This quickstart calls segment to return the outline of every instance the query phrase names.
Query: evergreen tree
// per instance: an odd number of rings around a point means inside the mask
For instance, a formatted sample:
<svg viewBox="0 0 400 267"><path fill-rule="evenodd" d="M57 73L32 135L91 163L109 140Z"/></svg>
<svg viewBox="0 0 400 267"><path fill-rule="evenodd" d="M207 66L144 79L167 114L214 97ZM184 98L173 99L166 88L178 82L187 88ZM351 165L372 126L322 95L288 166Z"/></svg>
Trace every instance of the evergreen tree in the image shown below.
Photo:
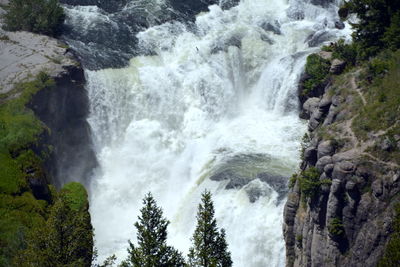
<svg viewBox="0 0 400 267"><path fill-rule="evenodd" d="M202 195L202 200L198 207L197 220L197 226L193 235L192 241L193 245L190 249L188 254L189 262L189 266L194 267L227 267L232 266L232 262L230 253L228 250L228 246L225 239L225 232L222 228L219 232L214 214L215 213L213 203L211 198L211 194L209 191L205 191Z"/></svg>
<svg viewBox="0 0 400 267"><path fill-rule="evenodd" d="M138 233L137 232L138 247L129 241L128 258L121 266L146 267L176 267L185 266L184 260L180 252L179 252L172 247L168 246L166 242L167 236L167 227L170 222L163 217L163 213L161 208L157 206L155 201L150 192L145 197L143 201L144 206L141 210L141 216L138 217L139 221L135 223Z"/></svg>
<svg viewBox="0 0 400 267"><path fill-rule="evenodd" d="M25 267L34 267L38 266L43 267L63 267L69 266L82 267L91 266L93 247L93 233L90 221L90 216L88 212L84 210L72 210L65 199L59 198L51 208L49 217L45 225L30 233L27 239L27 248L19 255L15 258L15 265Z"/></svg>
<svg viewBox="0 0 400 267"><path fill-rule="evenodd" d="M344 17L349 13L355 13L359 19L359 21L351 26L353 26L355 30L353 35L353 39L358 46L359 44L359 56L363 59L376 55L381 50L384 48L390 48L394 50L400 48L400 40L398 36L400 24L400 1L388 0L348 0L344 5L339 13Z"/></svg>

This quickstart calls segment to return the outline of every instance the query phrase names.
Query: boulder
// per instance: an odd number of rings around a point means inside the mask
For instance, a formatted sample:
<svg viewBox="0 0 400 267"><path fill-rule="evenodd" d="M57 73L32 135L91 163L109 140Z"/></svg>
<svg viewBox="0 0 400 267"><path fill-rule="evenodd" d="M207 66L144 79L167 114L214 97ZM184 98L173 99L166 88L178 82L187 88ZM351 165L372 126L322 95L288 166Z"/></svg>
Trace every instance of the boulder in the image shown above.
<svg viewBox="0 0 400 267"><path fill-rule="evenodd" d="M318 145L318 149L317 155L318 159L319 159L325 156L329 156L333 155L334 151L334 148L331 141L323 141Z"/></svg>
<svg viewBox="0 0 400 267"><path fill-rule="evenodd" d="M341 74L346 66L346 62L342 60L336 59L334 59L331 64L330 73L338 75L339 74Z"/></svg>
<svg viewBox="0 0 400 267"><path fill-rule="evenodd" d="M325 156L319 159L318 160L316 164L316 168L320 171L322 172L324 170L325 166L332 163L332 159L331 156Z"/></svg>
<svg viewBox="0 0 400 267"><path fill-rule="evenodd" d="M320 57L326 60L331 60L332 58L332 54L334 53L325 51L320 51L318 54Z"/></svg>
<svg viewBox="0 0 400 267"><path fill-rule="evenodd" d="M345 28L345 25L342 21L338 20L335 22L335 28L340 29L341 30Z"/></svg>

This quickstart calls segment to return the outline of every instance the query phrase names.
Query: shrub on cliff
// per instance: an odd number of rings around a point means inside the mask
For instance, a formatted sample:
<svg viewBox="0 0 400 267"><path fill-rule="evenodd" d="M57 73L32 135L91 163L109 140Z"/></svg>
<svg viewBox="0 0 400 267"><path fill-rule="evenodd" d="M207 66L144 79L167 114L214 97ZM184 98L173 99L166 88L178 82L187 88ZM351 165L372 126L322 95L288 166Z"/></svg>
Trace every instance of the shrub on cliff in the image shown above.
<svg viewBox="0 0 400 267"><path fill-rule="evenodd" d="M311 96L322 87L325 83L327 79L329 73L330 67L330 62L322 58L316 54L312 54L308 56L305 68L306 79L302 82L303 89L301 93L302 96Z"/></svg>
<svg viewBox="0 0 400 267"><path fill-rule="evenodd" d="M24 0L10 0L10 4L6 7L7 13L4 18L5 20L5 30L15 31L22 30L54 36L58 35L61 31L61 27L64 21L65 17L64 11L57 0L32 0L28 1Z"/></svg>

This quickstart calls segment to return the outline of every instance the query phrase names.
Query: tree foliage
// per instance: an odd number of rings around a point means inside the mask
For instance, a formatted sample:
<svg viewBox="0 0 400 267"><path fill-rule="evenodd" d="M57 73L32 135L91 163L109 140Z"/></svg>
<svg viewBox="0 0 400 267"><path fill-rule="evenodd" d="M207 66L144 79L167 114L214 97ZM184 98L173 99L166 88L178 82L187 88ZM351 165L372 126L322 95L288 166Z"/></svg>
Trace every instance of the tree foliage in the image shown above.
<svg viewBox="0 0 400 267"><path fill-rule="evenodd" d="M141 216L138 217L139 221L134 224L137 230L137 235L138 245L136 246L131 242L129 240L128 259L121 266L146 267L174 267L185 266L185 263L181 253L172 247L167 245L166 241L167 239L167 228L169 224L169 221L163 217L163 212L161 208L157 206L156 202L150 192L148 193L143 200L143 207L141 210Z"/></svg>
<svg viewBox="0 0 400 267"><path fill-rule="evenodd" d="M26 241L27 247L15 259L15 266L28 267L65 267L70 266L83 267L91 265L93 250L93 231L90 220L90 216L86 209L77 210L71 207L64 194L62 194L55 202L50 211L49 217L43 227L36 228L28 234Z"/></svg>
<svg viewBox="0 0 400 267"><path fill-rule="evenodd" d="M394 50L400 47L400 38L398 34L400 26L400 1L386 0L351 0L346 2L341 10L340 14L355 13L359 19L358 22L352 25L355 30L353 37L354 42L359 45L359 57L363 59L376 55L381 50L385 48L390 48ZM348 10L345 12L342 10Z"/></svg>
<svg viewBox="0 0 400 267"><path fill-rule="evenodd" d="M63 24L65 17L64 11L57 0L10 0L9 5L6 7L7 13L4 18L5 20L6 30L15 31L21 30L44 34L52 36L56 36L60 33L62 24Z"/></svg>
<svg viewBox="0 0 400 267"><path fill-rule="evenodd" d="M192 242L193 244L189 251L189 266L196 267L227 267L232 266L231 254L228 250L228 246L225 239L225 233L224 229L219 230L217 227L217 223L213 213L215 213L213 203L211 198L211 194L209 191L205 191L202 195L202 200L198 207L197 220L197 226L193 235Z"/></svg>

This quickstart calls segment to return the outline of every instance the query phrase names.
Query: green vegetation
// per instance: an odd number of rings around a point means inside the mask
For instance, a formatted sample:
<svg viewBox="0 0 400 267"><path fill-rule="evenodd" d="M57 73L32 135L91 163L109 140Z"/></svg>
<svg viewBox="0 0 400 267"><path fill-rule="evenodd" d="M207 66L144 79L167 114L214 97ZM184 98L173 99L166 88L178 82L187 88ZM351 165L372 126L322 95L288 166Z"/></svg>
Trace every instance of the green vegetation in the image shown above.
<svg viewBox="0 0 400 267"><path fill-rule="evenodd" d="M88 208L87 195L87 193L83 185L79 183L75 182L72 182L65 185L64 186L61 191L64 197L66 203L68 204L69 208L75 211L79 211L84 210Z"/></svg>
<svg viewBox="0 0 400 267"><path fill-rule="evenodd" d="M24 239L29 229L41 226L45 220L47 202L35 199L29 188L27 180L28 177L34 177L38 179L44 179L42 167L42 159L31 150L37 147L40 136L45 130L44 126L26 106L29 102L33 94L42 89L54 86L54 81L49 78L45 73L40 73L34 81L18 84L12 92L16 94L20 94L18 98L13 98L3 101L0 107L0 218L0 265L10 265L13 256L19 253L15 253L24 247Z"/></svg>
<svg viewBox="0 0 400 267"><path fill-rule="evenodd" d="M400 77L400 50L393 52L384 52L374 59L367 63L367 67L364 75L367 77L370 82L364 82L363 87L367 88L364 94L367 103L365 105L359 104L353 108L360 114L354 119L352 127L357 137L365 140L370 132L384 131L385 133L382 137L381 144L379 144L371 151L386 160L393 160L400 164L400 151L397 145L397 141L395 136L399 134L400 130L400 97L400 81L398 77ZM382 149L382 143L387 143L386 149Z"/></svg>
<svg viewBox="0 0 400 267"><path fill-rule="evenodd" d="M339 41L329 46L323 46L322 49L323 51L332 52L332 58L334 59L338 59L346 61L349 66L353 66L356 64L357 58L357 45L354 43L350 44L346 44L344 39L340 39Z"/></svg>
<svg viewBox="0 0 400 267"><path fill-rule="evenodd" d="M329 60L326 60L315 54L311 54L313 55L308 56L306 64L305 71L307 77L303 83L303 91L300 93L304 96L312 95L313 92L319 89L326 81L328 77L330 66Z"/></svg>
<svg viewBox="0 0 400 267"><path fill-rule="evenodd" d="M67 184L60 194L50 187L51 195L47 196L46 200L40 200L35 198L29 186L29 179L41 180L46 185L46 177L43 167L44 161L51 151L49 147L40 139L47 131L46 127L27 106L31 102L32 96L40 90L52 88L56 85L46 73L42 72L33 81L17 84L11 94L0 95L1 102L0 109L0 266L89 266L91 262L93 243L92 231L88 212L87 194L83 186L77 183Z"/></svg>
<svg viewBox="0 0 400 267"><path fill-rule="evenodd" d="M16 31L22 30L54 36L60 34L62 25L64 21L65 17L64 11L57 0L32 0L28 1L22 0L10 0L9 4L6 8L7 13L4 17L5 19L5 30Z"/></svg>
<svg viewBox="0 0 400 267"><path fill-rule="evenodd" d="M193 235L192 242L192 247L190 248L188 256L189 260L189 266L194 267L200 266L205 267L211 267L215 266L226 267L232 266L232 262L230 253L228 250L228 246L225 240L225 233L224 229L218 230L216 220L214 217L214 207L211 198L211 194L209 191L205 191L202 195L202 200L198 207L197 220L197 226Z"/></svg>
<svg viewBox="0 0 400 267"><path fill-rule="evenodd" d="M374 0L348 0L339 11L339 15L344 19L350 14L352 13L356 14L359 19L358 23L352 25L355 30L353 36L353 40L357 49L357 55L359 59L364 60L379 53L382 50L387 49L396 50L400 48L400 1Z"/></svg>
<svg viewBox="0 0 400 267"><path fill-rule="evenodd" d="M378 264L378 267L392 267L399 266L400 262L400 204L395 205L395 215L394 220L392 225L393 231L391 235L390 239L386 247L385 252Z"/></svg>
<svg viewBox="0 0 400 267"><path fill-rule="evenodd" d="M341 236L344 234L344 230L342 221L340 218L336 217L330 221L330 222L328 226L328 230L331 235L334 236Z"/></svg>
<svg viewBox="0 0 400 267"><path fill-rule="evenodd" d="M125 267L129 266L138 267L170 266L185 266L185 263L181 253L176 250L172 247L167 245L166 241L167 237L167 229L169 222L167 219L163 218L162 208L158 207L151 193L148 193L145 197L143 201L144 206L141 210L141 216L138 217L139 221L134 224L137 230L138 247L129 241L128 259L121 265Z"/></svg>
<svg viewBox="0 0 400 267"><path fill-rule="evenodd" d="M74 187L69 184L65 185L68 190L62 190L55 202L49 209L49 216L44 225L34 228L27 234L26 243L26 248L15 256L14 261L14 266L41 266L45 267L60 266L70 266L83 267L91 265L93 253L93 231L90 220L90 216L86 208L88 207L87 198L85 200L84 210L74 210L71 205L69 194L76 195L81 194L81 188L75 185L78 183L73 183Z"/></svg>
<svg viewBox="0 0 400 267"><path fill-rule="evenodd" d="M303 202L304 201L308 199L312 199L317 196L319 195L321 185L326 184L331 184L331 180L327 179L320 180L320 173L314 166L303 171L299 174L296 174L296 179L300 180L299 181L300 190Z"/></svg>

